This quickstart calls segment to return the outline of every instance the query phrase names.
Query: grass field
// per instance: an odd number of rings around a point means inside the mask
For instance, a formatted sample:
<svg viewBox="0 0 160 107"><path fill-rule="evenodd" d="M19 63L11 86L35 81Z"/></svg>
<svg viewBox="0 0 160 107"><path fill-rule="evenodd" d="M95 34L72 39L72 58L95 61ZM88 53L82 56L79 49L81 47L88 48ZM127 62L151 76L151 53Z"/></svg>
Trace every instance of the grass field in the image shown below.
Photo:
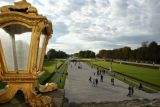
<svg viewBox="0 0 160 107"><path fill-rule="evenodd" d="M48 82L52 82L56 79L58 72L61 72L59 71L63 70L62 73L58 79L57 85L59 86L57 87L63 89L64 87L65 81L67 74L68 63L67 62L63 62L65 63L58 69L57 73L54 74L48 81Z"/></svg>
<svg viewBox="0 0 160 107"><path fill-rule="evenodd" d="M147 68L135 66L122 64L114 63L112 63L112 70L115 71L116 71L123 74L134 77L141 80L157 85L159 85L160 87L160 71L156 69ZM101 66L105 68L109 68L110 66L110 62L102 61L91 61L92 64L97 64L95 65Z"/></svg>
<svg viewBox="0 0 160 107"><path fill-rule="evenodd" d="M58 72L63 68L64 64L63 65L59 67L55 74L47 81L49 82L53 82L54 81L56 77Z"/></svg>
<svg viewBox="0 0 160 107"><path fill-rule="evenodd" d="M63 89L65 84L66 76L68 75L67 71L68 67L68 64L66 62L64 66L65 68L59 80L58 84L58 88L59 88Z"/></svg>
<svg viewBox="0 0 160 107"><path fill-rule="evenodd" d="M39 78L39 82L41 83L46 80L46 79L49 75L55 71L57 65L58 68L62 63L62 61L60 60L55 60L53 61L45 61L44 64L44 69L45 71L43 75Z"/></svg>

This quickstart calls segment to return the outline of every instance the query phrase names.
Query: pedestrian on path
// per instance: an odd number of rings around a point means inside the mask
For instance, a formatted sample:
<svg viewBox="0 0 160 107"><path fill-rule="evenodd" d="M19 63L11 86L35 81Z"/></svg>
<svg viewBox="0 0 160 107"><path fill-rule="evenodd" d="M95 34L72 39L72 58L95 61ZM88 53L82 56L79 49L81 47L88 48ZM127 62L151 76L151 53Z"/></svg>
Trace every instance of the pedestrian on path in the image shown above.
<svg viewBox="0 0 160 107"><path fill-rule="evenodd" d="M112 76L111 81L111 83L114 87L114 78Z"/></svg>
<svg viewBox="0 0 160 107"><path fill-rule="evenodd" d="M89 81L92 82L92 79L90 75Z"/></svg>
<svg viewBox="0 0 160 107"><path fill-rule="evenodd" d="M93 85L95 88L96 84L96 81L93 77L92 87Z"/></svg>
<svg viewBox="0 0 160 107"><path fill-rule="evenodd" d="M101 82L103 82L103 75L101 73Z"/></svg>
<svg viewBox="0 0 160 107"><path fill-rule="evenodd" d="M139 90L143 89L143 87L141 83L140 82L139 89Z"/></svg>
<svg viewBox="0 0 160 107"><path fill-rule="evenodd" d="M96 78L95 82L96 80L96 87L98 84L98 79Z"/></svg>
<svg viewBox="0 0 160 107"><path fill-rule="evenodd" d="M128 92L127 96L131 97L132 93L132 88L129 84L128 91Z"/></svg>
<svg viewBox="0 0 160 107"><path fill-rule="evenodd" d="M134 93L134 88L135 87L131 86L131 93L132 97Z"/></svg>

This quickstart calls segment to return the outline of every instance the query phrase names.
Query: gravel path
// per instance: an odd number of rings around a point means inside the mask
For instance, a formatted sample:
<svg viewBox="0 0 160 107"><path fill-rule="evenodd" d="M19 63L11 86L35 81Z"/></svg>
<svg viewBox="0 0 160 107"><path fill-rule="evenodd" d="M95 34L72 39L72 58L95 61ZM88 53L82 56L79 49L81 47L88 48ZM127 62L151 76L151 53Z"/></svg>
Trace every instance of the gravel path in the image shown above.
<svg viewBox="0 0 160 107"><path fill-rule="evenodd" d="M104 76L104 82L99 82L98 86L93 88L92 83L91 84L88 80L90 76L97 78L100 80L100 78L99 76L95 76L93 75L96 70L95 68L92 68L88 65L84 63L77 63L75 66L75 63L71 62L68 66L68 76L66 80L65 87L65 97L69 99L69 102L81 103L84 102L94 102L113 101L119 101L137 99L149 99L160 98L160 93L155 93L153 94L147 93L137 89L134 90L134 95L131 97L126 96L128 93L128 85L116 79L115 80L115 86L112 86L110 81L111 77L107 75ZM82 66L82 69L78 69L78 66Z"/></svg>

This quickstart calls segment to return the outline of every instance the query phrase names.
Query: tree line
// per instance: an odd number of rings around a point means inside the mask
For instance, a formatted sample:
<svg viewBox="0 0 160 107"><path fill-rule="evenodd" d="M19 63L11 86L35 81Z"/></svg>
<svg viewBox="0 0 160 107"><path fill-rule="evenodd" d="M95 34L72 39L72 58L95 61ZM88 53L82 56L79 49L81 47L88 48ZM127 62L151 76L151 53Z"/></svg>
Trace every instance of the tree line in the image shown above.
<svg viewBox="0 0 160 107"><path fill-rule="evenodd" d="M96 57L95 52L88 50L84 50L86 51L79 51L79 52L74 54L75 57L82 58L95 58Z"/></svg>
<svg viewBox="0 0 160 107"><path fill-rule="evenodd" d="M60 58L64 59L68 57L69 57L69 55L62 51L57 51L54 49L50 49L45 56L45 59L48 60L52 60L56 58Z"/></svg>
<svg viewBox="0 0 160 107"><path fill-rule="evenodd" d="M147 42L143 42L141 47L137 48L138 49L133 49L133 51L130 47L126 47L110 50L100 50L98 54L97 55L98 58L111 59L127 60L127 61L131 60L129 61L140 61L151 62L160 63L160 45L159 45L154 41L150 42L152 43L147 44Z"/></svg>

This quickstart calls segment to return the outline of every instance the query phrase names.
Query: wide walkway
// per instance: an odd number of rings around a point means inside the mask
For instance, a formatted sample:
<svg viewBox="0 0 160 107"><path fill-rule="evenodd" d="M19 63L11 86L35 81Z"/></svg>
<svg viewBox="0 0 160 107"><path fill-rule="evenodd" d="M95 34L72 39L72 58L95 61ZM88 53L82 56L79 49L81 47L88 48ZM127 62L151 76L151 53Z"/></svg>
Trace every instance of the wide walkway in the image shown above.
<svg viewBox="0 0 160 107"><path fill-rule="evenodd" d="M115 86L112 86L110 81L111 77L107 75L104 76L104 82L99 82L98 86L93 88L92 83L91 84L88 80L90 76L94 77L94 72L96 72L96 68L92 68L88 65L84 63L80 63L78 62L75 66L75 63L71 62L68 67L68 76L66 80L65 87L65 98L66 96L69 100L69 102L74 102L78 103L87 102L94 102L113 101L118 101L136 99L141 99L148 98L146 99L160 98L160 93L149 94L137 89L134 90L134 95L131 97L126 96L128 93L128 85L116 79L115 80ZM82 69L78 69L78 66L82 66ZM96 77L99 79L100 81L100 77Z"/></svg>

